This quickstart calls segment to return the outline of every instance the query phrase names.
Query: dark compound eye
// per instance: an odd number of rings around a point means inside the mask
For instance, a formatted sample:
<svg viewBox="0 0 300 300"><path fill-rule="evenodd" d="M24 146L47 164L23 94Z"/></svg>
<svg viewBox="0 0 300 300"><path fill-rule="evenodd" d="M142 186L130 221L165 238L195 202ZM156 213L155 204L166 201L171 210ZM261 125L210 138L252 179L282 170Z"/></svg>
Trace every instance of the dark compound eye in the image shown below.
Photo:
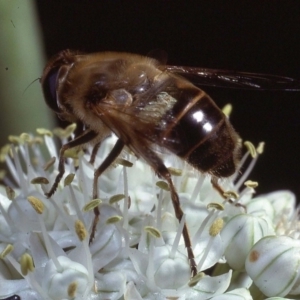
<svg viewBox="0 0 300 300"><path fill-rule="evenodd" d="M59 71L59 67L55 69L51 70L47 76L46 77L42 85L44 96L46 102L49 107L54 111L58 113L60 112L60 110L58 106L57 101L56 87L57 79Z"/></svg>

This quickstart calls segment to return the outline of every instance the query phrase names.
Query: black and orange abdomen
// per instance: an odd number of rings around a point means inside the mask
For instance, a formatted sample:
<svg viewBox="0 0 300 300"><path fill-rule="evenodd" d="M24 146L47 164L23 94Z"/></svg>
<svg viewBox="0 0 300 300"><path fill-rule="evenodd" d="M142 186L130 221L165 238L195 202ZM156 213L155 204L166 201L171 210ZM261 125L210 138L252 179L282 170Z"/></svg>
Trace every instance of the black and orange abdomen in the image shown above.
<svg viewBox="0 0 300 300"><path fill-rule="evenodd" d="M233 174L236 169L236 164L239 159L239 149L238 136L224 114L216 105L212 99L202 90L188 83L188 84L177 89L173 89L172 96L177 100L175 104L172 108L166 115L164 119L167 119L167 127L160 137L164 147L173 153L185 160L195 168L205 173L209 173L218 177L227 177Z"/></svg>

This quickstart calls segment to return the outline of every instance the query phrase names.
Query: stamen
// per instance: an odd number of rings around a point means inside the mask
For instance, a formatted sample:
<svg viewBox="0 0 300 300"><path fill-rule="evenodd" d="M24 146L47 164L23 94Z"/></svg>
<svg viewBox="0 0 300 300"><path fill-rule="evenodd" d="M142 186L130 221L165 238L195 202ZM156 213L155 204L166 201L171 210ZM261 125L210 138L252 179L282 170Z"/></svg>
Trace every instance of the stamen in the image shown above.
<svg viewBox="0 0 300 300"><path fill-rule="evenodd" d="M213 237L214 237L218 234L219 234L222 229L224 225L224 222L222 218L217 218L213 223L211 226L209 230L209 234Z"/></svg>
<svg viewBox="0 0 300 300"><path fill-rule="evenodd" d="M196 198L199 194L202 186L205 179L205 177L201 175L198 178L197 182L195 186L191 196L190 200L193 204L195 202Z"/></svg>
<svg viewBox="0 0 300 300"><path fill-rule="evenodd" d="M113 204L122 200L126 197L125 196L124 194L117 194L113 196L111 198L110 196L109 203L109 204Z"/></svg>
<svg viewBox="0 0 300 300"><path fill-rule="evenodd" d="M264 142L260 142L256 150L258 154L262 154L264 151L265 143Z"/></svg>
<svg viewBox="0 0 300 300"><path fill-rule="evenodd" d="M239 194L234 191L225 191L223 194L223 195L226 199L230 199L232 198L236 200L237 199L240 197Z"/></svg>
<svg viewBox="0 0 300 300"><path fill-rule="evenodd" d="M13 200L15 197L15 192L11 187L7 186L5 187L6 193L6 194L9 200Z"/></svg>
<svg viewBox="0 0 300 300"><path fill-rule="evenodd" d="M185 214L184 214L180 222L175 238L173 242L173 244L170 253L169 257L173 259L175 258L176 253L178 249L179 244L185 222L185 218L186 218Z"/></svg>
<svg viewBox="0 0 300 300"><path fill-rule="evenodd" d="M117 158L116 161L116 163L125 167L132 167L133 165L133 163L129 161L122 158Z"/></svg>
<svg viewBox="0 0 300 300"><path fill-rule="evenodd" d="M64 129L59 127L55 128L53 131L54 134L61 139L66 139L70 137L73 134L77 127L77 125L76 123L72 123L65 128Z"/></svg>
<svg viewBox="0 0 300 300"><path fill-rule="evenodd" d="M35 197L31 196L28 196L27 198L30 203L35 210L38 214L42 214L44 210L44 206L43 202L39 199Z"/></svg>
<svg viewBox="0 0 300 300"><path fill-rule="evenodd" d="M168 183L164 181L157 181L156 183L156 187L157 186L162 189L166 191L170 191L170 189Z"/></svg>
<svg viewBox="0 0 300 300"><path fill-rule="evenodd" d="M34 265L33 261L32 256L27 253L25 253L21 256L20 260L21 272L23 276L26 276L30 270L31 273L32 272L34 271Z"/></svg>
<svg viewBox="0 0 300 300"><path fill-rule="evenodd" d="M83 157L80 159L79 160L79 167L78 171L76 175L77 176L78 184L80 187L82 191L83 197L83 199L90 199L90 196L89 196L87 180L88 180L87 175L86 177L83 165L84 159L82 159ZM91 168L90 164L87 163L88 167Z"/></svg>
<svg viewBox="0 0 300 300"><path fill-rule="evenodd" d="M1 146L0 153L0 162L4 162L7 156L8 156L11 149L11 144L8 144L4 145L2 148Z"/></svg>
<svg viewBox="0 0 300 300"><path fill-rule="evenodd" d="M196 285L201 279L205 277L205 273L204 272L201 272L197 273L194 277L193 276L190 280L188 284L189 287L192 287Z"/></svg>
<svg viewBox="0 0 300 300"><path fill-rule="evenodd" d="M0 254L0 259L3 259L14 250L14 248L12 244L8 244L3 250Z"/></svg>
<svg viewBox="0 0 300 300"><path fill-rule="evenodd" d="M36 131L37 133L44 136L48 136L52 138L53 137L53 133L49 130L44 128L37 128Z"/></svg>
<svg viewBox="0 0 300 300"><path fill-rule="evenodd" d="M224 113L226 117L229 117L232 111L232 105L230 103L226 104L222 109L223 114Z"/></svg>
<svg viewBox="0 0 300 300"><path fill-rule="evenodd" d="M87 235L87 231L84 224L81 220L76 220L75 223L75 231L80 241L82 241L86 239Z"/></svg>
<svg viewBox="0 0 300 300"><path fill-rule="evenodd" d="M181 176L182 174L182 170L177 168L169 167L168 169L171 175L176 176Z"/></svg>
<svg viewBox="0 0 300 300"><path fill-rule="evenodd" d="M248 150L248 151L252 157L253 158L255 158L257 155L257 153L254 145L249 141L245 141L244 144Z"/></svg>
<svg viewBox="0 0 300 300"><path fill-rule="evenodd" d="M161 232L159 230L152 226L146 226L145 225L144 230L152 236L156 238L160 238L161 236Z"/></svg>
<svg viewBox="0 0 300 300"><path fill-rule="evenodd" d="M110 217L106 220L106 224L113 224L117 223L123 219L123 217L118 215Z"/></svg>
<svg viewBox="0 0 300 300"><path fill-rule="evenodd" d="M69 186L70 198L73 206L75 209L77 217L81 220L84 220L83 214L81 209L80 208L77 198L75 196L74 190L72 186L70 184Z"/></svg>
<svg viewBox="0 0 300 300"><path fill-rule="evenodd" d="M37 178L33 178L30 182L32 184L49 184L49 180L47 178L43 177L35 177Z"/></svg>
<svg viewBox="0 0 300 300"><path fill-rule="evenodd" d="M68 186L69 185L73 182L75 175L74 173L71 173L67 175L64 180L64 186Z"/></svg>
<svg viewBox="0 0 300 300"><path fill-rule="evenodd" d="M19 158L16 151L15 147L12 147L13 156L17 173L18 175L20 187L24 195L26 195L28 194L28 190L26 182L27 181L26 178L25 174L23 172Z"/></svg>
<svg viewBox="0 0 300 300"><path fill-rule="evenodd" d="M27 280L29 285L42 296L42 298L46 300L50 300L46 293L44 292L42 288L36 280L32 273L30 271L30 273L24 276ZM5 256L7 259L16 270L21 274L22 274L21 267L19 263L16 260L10 253L11 251L9 250L13 250L12 245L9 245L5 248L7 248L7 252ZM32 268L30 267L28 270L29 270Z"/></svg>
<svg viewBox="0 0 300 300"><path fill-rule="evenodd" d="M128 188L128 179L127 172L125 164L123 167L123 171L124 189L124 193L125 195L123 209L123 221L124 219L123 225L123 227L126 231L128 228L128 224L129 220L128 211L129 195Z"/></svg>
<svg viewBox="0 0 300 300"><path fill-rule="evenodd" d="M212 209L216 209L217 210L222 211L224 210L224 206L223 205L219 203L214 203L212 202L208 204L207 207L208 210Z"/></svg>
<svg viewBox="0 0 300 300"><path fill-rule="evenodd" d="M58 156L57 150L53 139L51 136L45 135L44 134L44 139L46 147L49 153L50 157L54 157L57 158ZM58 168L58 163L56 159L54 166L54 168Z"/></svg>
<svg viewBox="0 0 300 300"><path fill-rule="evenodd" d="M10 156L8 154L5 159L6 164L10 174L11 174L16 183L20 186L20 179L16 168Z"/></svg>
<svg viewBox="0 0 300 300"><path fill-rule="evenodd" d="M41 215L44 209L44 205L41 200L35 197L31 196L30 195L27 199L31 204L36 211L38 215L38 220L40 224L41 230L44 240L46 248L46 250L50 259L52 259L54 264L58 271L62 271L62 267L59 262L53 250L47 231L45 225L42 215Z"/></svg>
<svg viewBox="0 0 300 300"><path fill-rule="evenodd" d="M51 166L53 166L56 160L56 157L53 157L47 162L46 163L43 167L44 171L48 171L49 170Z"/></svg>
<svg viewBox="0 0 300 300"><path fill-rule="evenodd" d="M8 138L9 142L13 143L15 145L21 145L23 144L23 140L18 136L13 135L9 135Z"/></svg>
<svg viewBox="0 0 300 300"><path fill-rule="evenodd" d="M149 285L155 287L156 285L154 277L154 239L150 238L148 253L149 254L148 258L148 264L146 272L147 280Z"/></svg>
<svg viewBox="0 0 300 300"><path fill-rule="evenodd" d="M258 157L258 155L254 158L253 158L248 167L243 174L243 175L235 185L236 189L239 190L242 185L253 169L257 161Z"/></svg>
<svg viewBox="0 0 300 300"><path fill-rule="evenodd" d="M93 209L98 206L98 205L102 203L102 200L100 199L94 199L92 200L85 205L82 210L82 211L87 212Z"/></svg>
<svg viewBox="0 0 300 300"><path fill-rule="evenodd" d="M256 188L258 186L258 182L249 180L245 182L244 181L244 185L250 188Z"/></svg>
<svg viewBox="0 0 300 300"><path fill-rule="evenodd" d="M79 155L78 154L78 150L73 148L69 149L68 149L64 152L63 156L66 158L78 159Z"/></svg>
<svg viewBox="0 0 300 300"><path fill-rule="evenodd" d="M201 259L198 264L197 267L198 270L201 270L205 261L207 258L208 254L211 250L211 247L213 243L214 239L214 238L211 234L208 242L205 248L205 250L201 258Z"/></svg>
<svg viewBox="0 0 300 300"><path fill-rule="evenodd" d="M165 190L161 189L160 190L158 199L158 203L156 215L156 225L159 231L160 229L161 231L162 215L162 207L163 195L163 191Z"/></svg>
<svg viewBox="0 0 300 300"><path fill-rule="evenodd" d="M6 223L10 225L9 228L11 231L13 227L14 229L15 227L14 222L12 222L12 221L6 210L4 208L1 202L1 198L3 197L4 199L4 196L0 195L0 210L1 214L5 220Z"/></svg>
<svg viewBox="0 0 300 300"><path fill-rule="evenodd" d="M211 218L217 218L219 211L217 211L214 209L212 209L208 214L204 220L202 222L199 228L192 239L192 244L196 244L200 239L204 231L204 229L208 223ZM207 209L212 208L210 207L212 206L208 205ZM222 210L223 205L220 206L221 210ZM216 204L216 209L218 209L218 207ZM214 204L211 205L214 206Z"/></svg>

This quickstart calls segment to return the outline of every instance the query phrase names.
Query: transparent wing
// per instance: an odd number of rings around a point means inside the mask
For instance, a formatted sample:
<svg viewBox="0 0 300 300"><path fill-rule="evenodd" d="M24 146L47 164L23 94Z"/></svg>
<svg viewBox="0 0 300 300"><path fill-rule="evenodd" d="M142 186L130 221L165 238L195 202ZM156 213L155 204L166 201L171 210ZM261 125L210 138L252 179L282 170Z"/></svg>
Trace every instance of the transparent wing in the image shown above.
<svg viewBox="0 0 300 300"><path fill-rule="evenodd" d="M300 80L287 77L265 74L241 72L238 72L230 70L224 70L200 68L195 67L175 66L161 66L160 70L170 72L185 77L196 85L203 86L211 86L241 89L274 90L293 91L300 91Z"/></svg>

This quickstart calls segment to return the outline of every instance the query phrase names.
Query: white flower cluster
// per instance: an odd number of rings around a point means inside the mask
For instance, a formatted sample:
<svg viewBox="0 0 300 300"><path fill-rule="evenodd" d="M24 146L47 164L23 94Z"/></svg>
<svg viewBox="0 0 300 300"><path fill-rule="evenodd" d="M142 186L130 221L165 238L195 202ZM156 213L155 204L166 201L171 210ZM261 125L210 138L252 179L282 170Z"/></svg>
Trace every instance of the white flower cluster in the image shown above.
<svg viewBox="0 0 300 300"><path fill-rule="evenodd" d="M94 167L89 163L90 151L68 152L65 175L55 194L48 200L44 195L53 183L57 174L58 156L52 132L38 129L39 137L24 134L19 137L10 137L16 146L3 149L2 154L16 184L6 182L8 186L0 188L0 299L18 300L105 299L147 300L179 299L205 299L224 300L277 298L300 294L300 279L299 275L300 249L298 219L294 195L287 191L281 191L253 198L255 182L249 181L242 187L257 158L257 149L246 143L249 150L242 163L250 153L254 157L240 179L237 174L221 183L225 190L226 201L213 189L208 176L199 174L172 155L166 156L165 161L173 176L190 234L199 274L191 280L189 263L181 234L184 220L180 224L175 217L167 184L158 179L148 165L128 154L124 155L99 178L99 199L91 199ZM89 233L93 219L92 208L99 204L100 216L94 241L89 246ZM113 137L106 140L101 147L94 165L98 166L111 149L115 141ZM74 128L58 131L63 144ZM47 163L44 157L50 155L50 159ZM43 153L43 146L49 152Z"/></svg>

